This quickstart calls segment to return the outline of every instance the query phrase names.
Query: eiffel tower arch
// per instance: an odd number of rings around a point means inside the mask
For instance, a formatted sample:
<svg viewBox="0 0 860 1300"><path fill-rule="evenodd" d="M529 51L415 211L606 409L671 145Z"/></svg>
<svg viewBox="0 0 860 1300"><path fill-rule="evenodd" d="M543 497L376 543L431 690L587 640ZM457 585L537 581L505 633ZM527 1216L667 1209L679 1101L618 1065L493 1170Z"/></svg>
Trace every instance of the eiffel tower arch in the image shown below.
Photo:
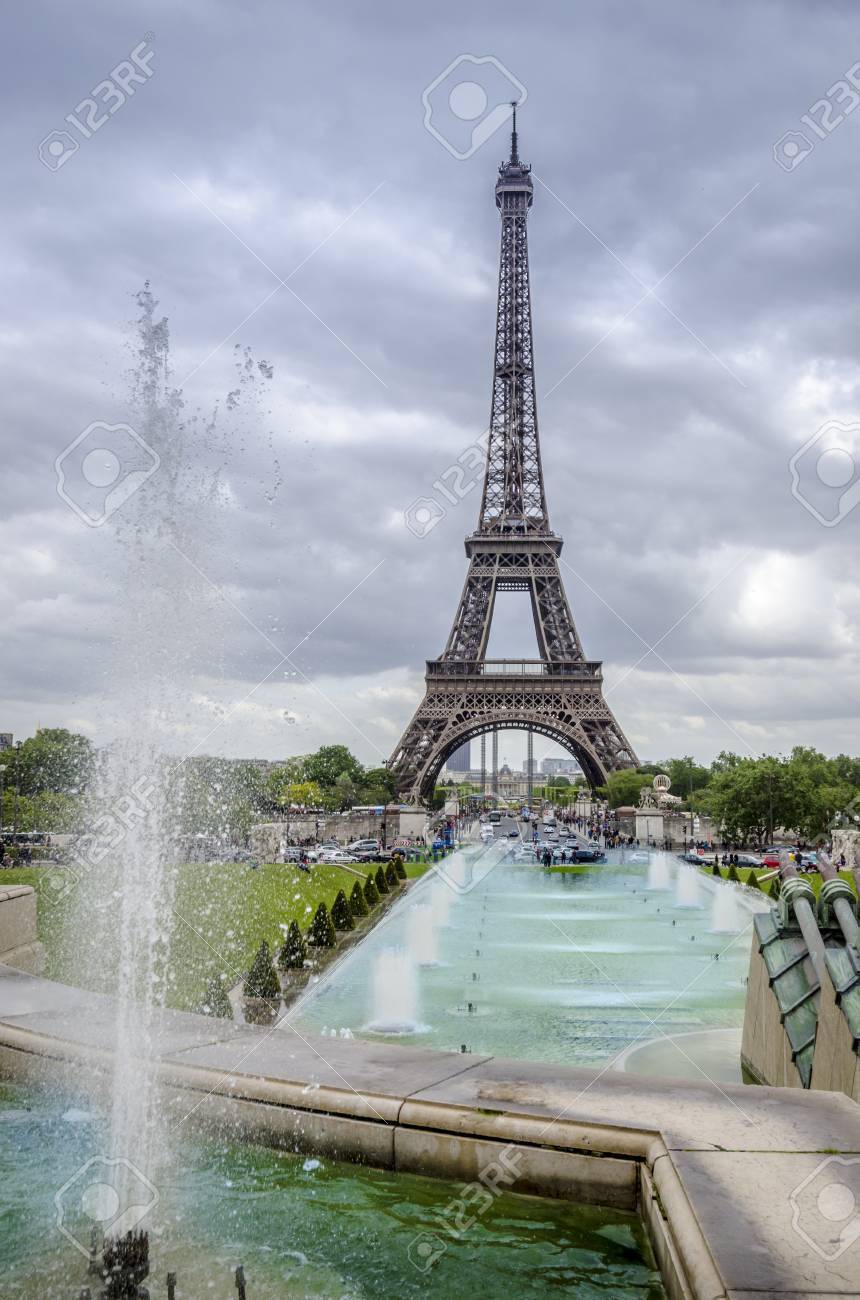
<svg viewBox="0 0 860 1300"><path fill-rule="evenodd" d="M601 662L586 660L564 589L558 561L563 542L550 528L540 453L533 358L527 219L534 197L530 166L519 160L515 105L510 157L500 168L494 194L502 221L493 380L486 469L478 525L465 542L469 567L447 645L439 658L426 662L426 693L389 761L401 796L413 802L427 801L446 758L463 742L497 729L532 730L560 744L578 759L591 786L602 784L610 771L638 765L637 757L604 699ZM486 654L496 597L499 591L528 591L540 657L521 660L492 660Z"/></svg>

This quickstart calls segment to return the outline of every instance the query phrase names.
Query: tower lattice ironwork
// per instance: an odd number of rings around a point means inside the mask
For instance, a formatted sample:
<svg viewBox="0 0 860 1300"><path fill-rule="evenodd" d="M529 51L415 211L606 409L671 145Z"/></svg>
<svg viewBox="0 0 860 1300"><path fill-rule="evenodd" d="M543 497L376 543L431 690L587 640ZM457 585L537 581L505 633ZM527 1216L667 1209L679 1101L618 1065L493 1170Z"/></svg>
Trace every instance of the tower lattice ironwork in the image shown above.
<svg viewBox="0 0 860 1300"><path fill-rule="evenodd" d="M448 755L463 742L499 728L531 729L555 740L575 755L592 787L603 783L609 771L637 765L637 758L603 697L601 663L585 659L557 564L563 541L549 525L539 443L533 355L527 219L534 198L530 167L519 159L515 105L510 156L500 167L494 193L502 224L492 394L485 477L477 530L465 539L469 568L447 645L439 658L426 662L426 694L389 761L401 795L415 802L426 800ZM529 591L540 657L527 660L492 660L485 657L497 592Z"/></svg>

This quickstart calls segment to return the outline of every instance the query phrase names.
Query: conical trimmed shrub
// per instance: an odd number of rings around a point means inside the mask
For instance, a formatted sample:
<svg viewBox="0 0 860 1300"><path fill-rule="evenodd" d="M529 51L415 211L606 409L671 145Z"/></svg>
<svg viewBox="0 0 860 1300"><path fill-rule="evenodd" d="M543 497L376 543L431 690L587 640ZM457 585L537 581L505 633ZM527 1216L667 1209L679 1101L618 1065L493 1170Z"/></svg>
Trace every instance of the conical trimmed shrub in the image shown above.
<svg viewBox="0 0 860 1300"><path fill-rule="evenodd" d="M388 894L390 891L382 866L377 868L375 876L375 885L380 895Z"/></svg>
<svg viewBox="0 0 860 1300"><path fill-rule="evenodd" d="M361 883L356 880L351 893L349 901L352 914L356 918L368 915L370 910Z"/></svg>
<svg viewBox="0 0 860 1300"><path fill-rule="evenodd" d="M206 989L200 1008L200 1013L206 1015L214 1017L233 1018L233 1010L227 990L221 977L216 976L208 981Z"/></svg>
<svg viewBox="0 0 860 1300"><path fill-rule="evenodd" d="M749 888L760 889L758 879L754 870L750 869L747 874L746 883Z"/></svg>
<svg viewBox="0 0 860 1300"><path fill-rule="evenodd" d="M337 941L335 928L327 908L324 902L320 902L308 931L308 942L314 946L331 948L336 946Z"/></svg>
<svg viewBox="0 0 860 1300"><path fill-rule="evenodd" d="M389 863L385 870L385 880L390 889L395 890L399 884L399 879L397 871L393 863Z"/></svg>
<svg viewBox="0 0 860 1300"><path fill-rule="evenodd" d="M402 856L398 853L393 856L392 862L399 879L403 880L407 878L407 874Z"/></svg>
<svg viewBox="0 0 860 1300"><path fill-rule="evenodd" d="M721 876L721 870L718 861L715 861L712 866L712 875L717 877Z"/></svg>
<svg viewBox="0 0 860 1300"><path fill-rule="evenodd" d="M344 891L340 890L335 899L331 911L331 920L336 930L343 931L352 931L355 927L351 910Z"/></svg>
<svg viewBox="0 0 860 1300"><path fill-rule="evenodd" d="M780 889L779 878L775 876L771 879L767 893L772 899L778 899L780 895Z"/></svg>
<svg viewBox="0 0 860 1300"><path fill-rule="evenodd" d="M373 875L369 874L365 882L363 893L369 909L371 909L378 904L380 900L380 896L375 883Z"/></svg>
<svg viewBox="0 0 860 1300"><path fill-rule="evenodd" d="M307 955L306 943L297 921L293 919L290 923L287 934L278 954L278 966L283 971L303 968Z"/></svg>
<svg viewBox="0 0 860 1300"><path fill-rule="evenodd" d="M250 970L244 982L243 990L245 997L254 998L275 999L280 997L281 990L278 976L273 963L268 943L264 941L260 946L256 954Z"/></svg>
<svg viewBox="0 0 860 1300"><path fill-rule="evenodd" d="M736 866L733 861L728 868L727 879L738 884L740 879L737 870Z"/></svg>

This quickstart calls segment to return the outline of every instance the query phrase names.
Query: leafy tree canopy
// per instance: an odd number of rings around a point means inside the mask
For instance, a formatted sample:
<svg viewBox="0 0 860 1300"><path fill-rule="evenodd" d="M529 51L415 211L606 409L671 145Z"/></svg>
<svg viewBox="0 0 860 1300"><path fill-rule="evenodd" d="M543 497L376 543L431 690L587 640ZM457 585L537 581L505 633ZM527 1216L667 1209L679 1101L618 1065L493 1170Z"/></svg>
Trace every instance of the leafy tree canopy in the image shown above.
<svg viewBox="0 0 860 1300"><path fill-rule="evenodd" d="M91 777L94 761L94 751L91 742L85 737L62 728L43 728L22 743L17 753L5 751L2 759L7 769L5 776L7 785L14 785L16 773L21 793L31 797L49 792L63 794L77 794L84 790Z"/></svg>

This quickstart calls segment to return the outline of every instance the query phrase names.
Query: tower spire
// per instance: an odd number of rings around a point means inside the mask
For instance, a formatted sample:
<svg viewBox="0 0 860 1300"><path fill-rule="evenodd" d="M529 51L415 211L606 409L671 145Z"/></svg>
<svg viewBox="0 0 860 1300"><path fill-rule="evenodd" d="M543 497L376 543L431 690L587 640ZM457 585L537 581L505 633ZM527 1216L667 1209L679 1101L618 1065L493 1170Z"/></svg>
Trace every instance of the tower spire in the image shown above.
<svg viewBox="0 0 860 1300"><path fill-rule="evenodd" d="M512 165L519 165L518 145L517 122L516 117L517 105L517 101L511 101L512 113L511 153L510 161Z"/></svg>

